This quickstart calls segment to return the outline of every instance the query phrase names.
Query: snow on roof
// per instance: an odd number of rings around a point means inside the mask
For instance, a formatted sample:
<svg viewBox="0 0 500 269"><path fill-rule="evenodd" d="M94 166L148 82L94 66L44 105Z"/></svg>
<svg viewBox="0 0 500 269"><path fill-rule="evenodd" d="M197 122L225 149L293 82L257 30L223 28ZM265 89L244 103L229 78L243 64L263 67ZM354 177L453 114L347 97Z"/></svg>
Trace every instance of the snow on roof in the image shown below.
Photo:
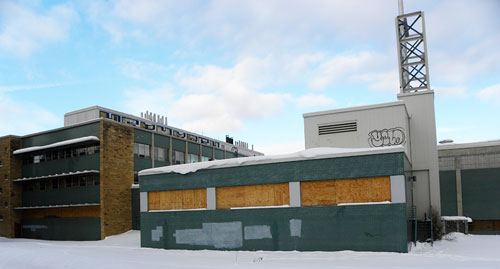
<svg viewBox="0 0 500 269"><path fill-rule="evenodd" d="M438 150L455 149L470 148L481 147L496 146L500 146L500 140L491 140L487 141L483 141L467 143L453 143L439 144L437 145L438 149Z"/></svg>
<svg viewBox="0 0 500 269"><path fill-rule="evenodd" d="M472 219L470 217L460 216L443 216L442 215L441 220L448 221L466 221L470 223L472 222Z"/></svg>
<svg viewBox="0 0 500 269"><path fill-rule="evenodd" d="M209 169L247 165L253 165L271 163L286 162L303 160L318 159L353 156L367 155L397 152L404 152L404 147L399 145L400 146L394 146L379 148L344 148L322 147L309 149L289 154L263 156L245 157L220 160L194 163L178 165L160 167L143 170L139 172L139 176L154 175L154 174L173 173L185 174L197 171L203 169Z"/></svg>
<svg viewBox="0 0 500 269"><path fill-rule="evenodd" d="M45 179L57 177L67 176L71 175L75 175L91 173L100 173L100 171L98 170L85 170L81 171L71 172L58 174L42 176L34 177L29 177L19 178L12 181L16 182L21 181L25 181L41 179Z"/></svg>
<svg viewBox="0 0 500 269"><path fill-rule="evenodd" d="M42 146L37 146L29 147L17 150L14 151L13 154L20 154L30 152L47 149L57 147L74 144L82 142L91 141L100 141L98 137L94 136L87 136L83 137L72 139L62 141Z"/></svg>

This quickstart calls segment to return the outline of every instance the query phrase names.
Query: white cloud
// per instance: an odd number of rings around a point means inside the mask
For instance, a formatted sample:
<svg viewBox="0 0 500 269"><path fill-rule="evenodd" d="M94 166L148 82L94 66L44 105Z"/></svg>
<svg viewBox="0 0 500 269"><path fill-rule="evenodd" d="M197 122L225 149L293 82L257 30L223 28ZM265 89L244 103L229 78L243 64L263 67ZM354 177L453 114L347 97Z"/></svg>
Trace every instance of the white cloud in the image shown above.
<svg viewBox="0 0 500 269"><path fill-rule="evenodd" d="M455 87L443 87L437 86L439 87L432 87L433 90L435 90L436 94L445 97L464 98L468 96L467 89L466 87L457 86Z"/></svg>
<svg viewBox="0 0 500 269"><path fill-rule="evenodd" d="M394 83L388 83L389 79L394 77L394 72L384 73L380 73L382 69L386 69L389 65L386 55L379 53L368 51L361 51L361 52L336 55L326 60L322 61L312 73L316 74L312 78L309 84L310 88L314 90L322 90L327 86L337 81L360 82L367 82L371 85L376 89L388 87L394 87ZM376 73L373 72L377 69Z"/></svg>
<svg viewBox="0 0 500 269"><path fill-rule="evenodd" d="M25 57L30 55L35 51L48 44L66 40L68 36L71 23L79 17L70 5L65 4L53 6L43 14L39 14L31 10L27 7L16 4L12 2L2 3L0 11L0 19L3 25L0 31L0 48L13 54Z"/></svg>
<svg viewBox="0 0 500 269"><path fill-rule="evenodd" d="M62 118L57 116L51 112L35 104L16 100L12 98L5 91L0 90L0 122L3 122L0 126L0 134L7 135L7 134L22 135L42 131L62 124Z"/></svg>
<svg viewBox="0 0 500 269"><path fill-rule="evenodd" d="M369 88L377 91L394 93L398 93L400 89L399 86L399 79L398 77L399 73L396 69L391 71L376 73L371 73L353 74L350 79L353 82L363 82L368 84Z"/></svg>
<svg viewBox="0 0 500 269"><path fill-rule="evenodd" d="M299 108L320 107L332 106L336 103L334 99L324 95L320 94L308 94L297 98L296 102Z"/></svg>
<svg viewBox="0 0 500 269"><path fill-rule="evenodd" d="M495 104L500 105L500 84L498 84L488 87L482 89L477 92L477 96L483 101L497 103Z"/></svg>
<svg viewBox="0 0 500 269"><path fill-rule="evenodd" d="M152 81L156 81L163 76L168 72L170 68L153 62L144 62L131 59L123 59L116 61L116 64L120 70L120 72L125 76L137 80L149 82Z"/></svg>
<svg viewBox="0 0 500 269"><path fill-rule="evenodd" d="M125 92L125 106L134 107L141 111L148 109L162 114L166 114L177 122L176 126L196 132L218 132L240 130L244 128L246 120L254 120L282 113L286 101L292 99L288 94L263 92L260 91L261 87L266 84L270 79L266 73L269 71L270 59L262 59L250 58L242 60L230 68L224 68L212 65L186 67L175 75L175 85L169 85L152 90L138 89L131 89Z"/></svg>

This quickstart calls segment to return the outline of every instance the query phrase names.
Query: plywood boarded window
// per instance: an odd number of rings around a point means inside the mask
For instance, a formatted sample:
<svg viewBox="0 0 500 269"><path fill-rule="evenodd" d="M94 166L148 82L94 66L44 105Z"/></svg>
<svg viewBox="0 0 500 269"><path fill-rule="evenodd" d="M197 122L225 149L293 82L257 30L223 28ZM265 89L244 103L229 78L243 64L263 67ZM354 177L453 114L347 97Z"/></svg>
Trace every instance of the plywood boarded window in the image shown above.
<svg viewBox="0 0 500 269"><path fill-rule="evenodd" d="M190 189L188 190L180 190L164 191L148 192L148 202L149 210L173 210L190 209L207 208L207 198L206 189Z"/></svg>
<svg viewBox="0 0 500 269"><path fill-rule="evenodd" d="M319 206L334 205L342 203L353 203L374 202L391 201L390 181L390 177L376 177L374 178L340 179L319 181L301 182L301 194L302 206Z"/></svg>
<svg viewBox="0 0 500 269"><path fill-rule="evenodd" d="M237 186L216 188L216 203L217 209L225 209L237 207L269 206L274 206L289 205L289 183L280 183L278 184L269 184L255 185Z"/></svg>

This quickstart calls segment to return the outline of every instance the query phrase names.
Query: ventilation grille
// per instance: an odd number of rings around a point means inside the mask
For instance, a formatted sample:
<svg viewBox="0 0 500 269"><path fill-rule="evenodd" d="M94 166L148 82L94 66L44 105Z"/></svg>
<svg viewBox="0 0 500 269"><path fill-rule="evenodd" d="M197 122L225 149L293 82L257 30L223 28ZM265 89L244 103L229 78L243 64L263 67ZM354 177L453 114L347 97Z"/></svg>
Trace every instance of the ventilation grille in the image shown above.
<svg viewBox="0 0 500 269"><path fill-rule="evenodd" d="M319 135L323 135L340 133L351 132L356 132L357 130L357 123L355 122L348 122L346 123L332 124L328 125L318 126L318 131Z"/></svg>

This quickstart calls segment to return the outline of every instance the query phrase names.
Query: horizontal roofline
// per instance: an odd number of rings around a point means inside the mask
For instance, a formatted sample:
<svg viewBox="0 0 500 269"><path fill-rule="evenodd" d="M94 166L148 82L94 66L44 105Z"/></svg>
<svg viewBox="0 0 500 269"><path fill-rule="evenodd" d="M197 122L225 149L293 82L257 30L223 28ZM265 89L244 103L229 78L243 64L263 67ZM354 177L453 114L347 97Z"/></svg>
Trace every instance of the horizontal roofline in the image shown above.
<svg viewBox="0 0 500 269"><path fill-rule="evenodd" d="M500 146L500 140L492 140L488 141L471 142L467 143L458 143L438 144L437 146L439 151L440 150L455 149L472 148L481 147L496 146Z"/></svg>

